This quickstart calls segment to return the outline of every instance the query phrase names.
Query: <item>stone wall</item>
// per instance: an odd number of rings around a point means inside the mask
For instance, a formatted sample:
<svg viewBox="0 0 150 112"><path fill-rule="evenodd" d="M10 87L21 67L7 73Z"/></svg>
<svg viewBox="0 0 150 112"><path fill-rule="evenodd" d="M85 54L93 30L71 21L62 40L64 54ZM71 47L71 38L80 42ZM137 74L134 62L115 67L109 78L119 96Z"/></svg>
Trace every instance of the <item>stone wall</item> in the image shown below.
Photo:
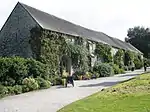
<svg viewBox="0 0 150 112"><path fill-rule="evenodd" d="M3 27L1 32L0 33L0 56L15 56L28 57L32 57L32 52L31 47L29 43L30 39L30 31L33 27L38 26L37 24L29 14L24 8L21 4L18 3L12 12L10 16Z"/></svg>

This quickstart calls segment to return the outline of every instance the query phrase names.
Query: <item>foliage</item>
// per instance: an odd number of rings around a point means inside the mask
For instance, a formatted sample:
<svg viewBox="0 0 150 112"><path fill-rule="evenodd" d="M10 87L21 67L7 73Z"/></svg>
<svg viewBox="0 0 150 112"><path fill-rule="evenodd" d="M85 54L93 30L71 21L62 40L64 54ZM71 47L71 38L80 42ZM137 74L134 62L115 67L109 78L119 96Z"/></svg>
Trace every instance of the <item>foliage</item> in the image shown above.
<svg viewBox="0 0 150 112"><path fill-rule="evenodd" d="M127 36L130 38L144 38L145 36L149 36L150 32L149 33L149 28L139 27L141 26L137 26L133 28L129 28Z"/></svg>
<svg viewBox="0 0 150 112"><path fill-rule="evenodd" d="M111 66L109 64L103 63L99 63L97 64L93 67L93 71L99 73L100 77L104 77L111 76L113 74L113 70Z"/></svg>
<svg viewBox="0 0 150 112"><path fill-rule="evenodd" d="M150 59L144 58L144 62L146 63L149 68L150 65Z"/></svg>
<svg viewBox="0 0 150 112"><path fill-rule="evenodd" d="M89 69L88 62L89 64L88 55L89 57L89 52L85 46L81 44L82 45L78 45L69 43L67 45L68 55L69 53L72 60L73 67L74 69L78 69L84 72L88 71Z"/></svg>
<svg viewBox="0 0 150 112"><path fill-rule="evenodd" d="M121 49L119 49L115 55L114 58L114 64L119 65L120 68L123 68L124 66L124 51Z"/></svg>
<svg viewBox="0 0 150 112"><path fill-rule="evenodd" d="M125 40L131 44L143 53L144 53L144 57L149 58L150 58L149 50L150 48L150 42L149 44L150 38L149 39L150 35L150 31L149 28L140 27L138 26L139 27L129 28L127 36L129 37Z"/></svg>
<svg viewBox="0 0 150 112"><path fill-rule="evenodd" d="M34 78L25 78L25 80L24 78L22 82L23 86L23 92L27 92L31 91L36 90L40 87L39 86L37 82Z"/></svg>
<svg viewBox="0 0 150 112"><path fill-rule="evenodd" d="M57 75L53 75L55 76L51 76L49 80L50 81L52 85L62 85L63 84L62 79L62 77Z"/></svg>
<svg viewBox="0 0 150 112"><path fill-rule="evenodd" d="M51 83L49 83L51 82L40 77L38 77L34 79L37 81L37 82L41 90L42 89L50 88Z"/></svg>
<svg viewBox="0 0 150 112"><path fill-rule="evenodd" d="M49 71L51 75L58 75L60 71L59 72L60 68L59 66L61 59L61 58L63 55L67 55L72 59L73 67L85 71L89 70L88 69L88 51L84 45L83 44L85 40L84 41L82 37L74 37L76 39L75 44L69 44L71 43L66 41L66 40L73 37L72 36L67 35L63 35L63 34L50 31L46 30L38 30L38 28L35 28L31 30L31 35L32 39L31 42L32 48L35 54L37 60L38 60L41 62L49 65Z"/></svg>
<svg viewBox="0 0 150 112"><path fill-rule="evenodd" d="M50 73L48 72L50 72L49 69L48 65L46 64L44 64L40 62L33 59L28 59L26 60L27 64L26 62L28 69L27 67L28 72L28 76L33 77L35 78L40 77L44 79L48 80L49 78Z"/></svg>
<svg viewBox="0 0 150 112"><path fill-rule="evenodd" d="M114 74L120 74L124 73L124 69L119 67L118 65L114 64L112 64Z"/></svg>
<svg viewBox="0 0 150 112"><path fill-rule="evenodd" d="M26 60L22 58L17 57L7 58L2 58L1 56L0 61L0 80L1 84L8 86L12 86L18 83L19 84L22 79L27 76L28 72L27 69Z"/></svg>
<svg viewBox="0 0 150 112"><path fill-rule="evenodd" d="M21 85L24 78L33 77L35 78L38 77L38 76L43 78L46 79L49 77L49 73L47 65L40 62L36 61L33 59L26 59L18 57L4 58L1 57L0 60L0 83L3 85L8 86Z"/></svg>
<svg viewBox="0 0 150 112"><path fill-rule="evenodd" d="M134 60L135 68L138 69L142 68L143 66L143 61L140 56L140 55L135 54L134 56Z"/></svg>
<svg viewBox="0 0 150 112"><path fill-rule="evenodd" d="M54 75L58 74L59 70L59 66L58 68L59 65L60 57L65 54L66 54L66 47L67 45L65 41L65 38L61 35L57 33L45 31L42 32L41 41L41 53L39 57L40 57L39 60L44 63L49 65L49 69L51 74L53 75L56 74Z"/></svg>
<svg viewBox="0 0 150 112"><path fill-rule="evenodd" d="M150 74L141 74L143 75L139 76L136 78L126 82L122 83L119 84L107 89L105 89L102 91L92 95L88 97L73 103L65 107L58 111L59 112L99 112L143 112L141 111L149 112L150 102L150 94L149 96L150 90L149 88L150 84ZM139 103L134 103L136 102L141 102Z"/></svg>
<svg viewBox="0 0 150 112"><path fill-rule="evenodd" d="M5 96L8 92L8 90L5 86L1 85L0 86L0 98Z"/></svg>
<svg viewBox="0 0 150 112"><path fill-rule="evenodd" d="M13 86L13 93L17 94L21 94L22 92L22 86L20 85L17 85ZM12 92L11 90L10 92Z"/></svg>
<svg viewBox="0 0 150 112"><path fill-rule="evenodd" d="M96 54L99 58L102 57L103 57L105 62L107 63L112 62L111 48L109 45L102 44L100 43L96 43L95 56Z"/></svg>
<svg viewBox="0 0 150 112"><path fill-rule="evenodd" d="M134 59L134 53L131 51L127 50L125 53L124 64L127 66L131 65L131 61L132 63Z"/></svg>

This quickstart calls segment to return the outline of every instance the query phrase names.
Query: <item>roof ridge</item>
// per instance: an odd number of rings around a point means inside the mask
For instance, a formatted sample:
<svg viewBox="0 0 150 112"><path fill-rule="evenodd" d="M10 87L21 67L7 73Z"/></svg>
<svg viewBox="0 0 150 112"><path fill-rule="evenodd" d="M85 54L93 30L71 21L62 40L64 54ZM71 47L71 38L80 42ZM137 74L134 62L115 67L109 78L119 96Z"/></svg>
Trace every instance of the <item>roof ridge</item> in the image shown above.
<svg viewBox="0 0 150 112"><path fill-rule="evenodd" d="M80 36L89 40L99 42L105 43L114 47L121 48L121 49L128 48L132 50L134 49L128 46L130 45L125 44L122 40L112 37L102 32L93 30L79 25L74 23L58 17L41 10L35 8L27 5L23 3L19 2L17 3L21 4L24 8L37 23L41 28L45 29L62 33L74 36Z"/></svg>

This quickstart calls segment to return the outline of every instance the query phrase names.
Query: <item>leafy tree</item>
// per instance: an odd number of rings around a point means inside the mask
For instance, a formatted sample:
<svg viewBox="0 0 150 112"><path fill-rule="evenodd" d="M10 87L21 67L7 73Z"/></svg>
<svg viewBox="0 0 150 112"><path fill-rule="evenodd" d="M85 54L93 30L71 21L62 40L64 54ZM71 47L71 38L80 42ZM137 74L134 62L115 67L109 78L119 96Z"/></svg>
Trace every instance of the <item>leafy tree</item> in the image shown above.
<svg viewBox="0 0 150 112"><path fill-rule="evenodd" d="M144 53L144 57L150 58L150 52L149 54L150 44L150 30L149 28L139 27L141 26L137 26L133 28L129 28L127 36L129 37L125 38L125 41L128 42L138 49L143 53Z"/></svg>

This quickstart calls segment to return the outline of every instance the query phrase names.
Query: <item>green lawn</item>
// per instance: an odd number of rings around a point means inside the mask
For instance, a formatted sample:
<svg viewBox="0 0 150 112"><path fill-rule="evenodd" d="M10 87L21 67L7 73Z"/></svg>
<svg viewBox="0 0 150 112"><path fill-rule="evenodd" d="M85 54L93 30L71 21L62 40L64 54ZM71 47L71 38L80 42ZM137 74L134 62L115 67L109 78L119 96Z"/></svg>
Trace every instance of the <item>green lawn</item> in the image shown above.
<svg viewBox="0 0 150 112"><path fill-rule="evenodd" d="M143 74L131 80L117 85L113 87L97 93L91 96L81 100L73 103L69 105L58 111L59 112L150 112L150 74Z"/></svg>

